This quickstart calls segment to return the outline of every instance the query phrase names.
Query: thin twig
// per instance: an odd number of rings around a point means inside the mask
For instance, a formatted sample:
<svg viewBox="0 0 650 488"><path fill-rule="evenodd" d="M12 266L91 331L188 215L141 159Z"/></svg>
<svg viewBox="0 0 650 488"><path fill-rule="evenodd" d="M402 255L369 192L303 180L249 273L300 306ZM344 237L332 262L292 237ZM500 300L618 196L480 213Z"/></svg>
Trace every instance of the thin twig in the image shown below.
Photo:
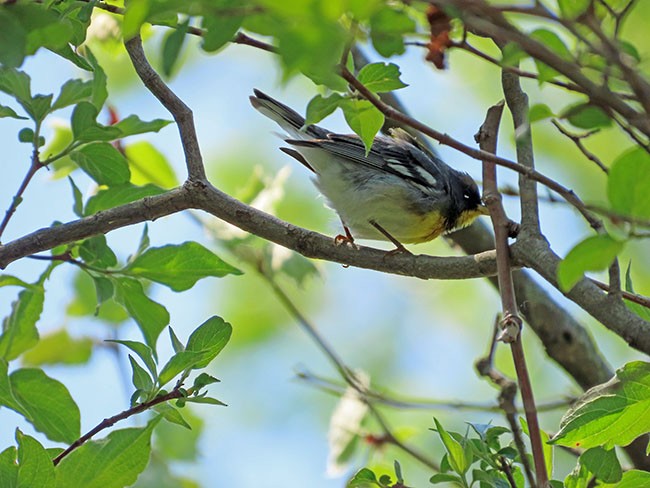
<svg viewBox="0 0 650 488"><path fill-rule="evenodd" d="M650 309L650 298L645 296L623 290L620 290L620 296L624 299L629 301L643 306ZM602 290L610 293L611 289L609 285L600 281L596 280L592 278L587 278L595 285Z"/></svg>
<svg viewBox="0 0 650 488"><path fill-rule="evenodd" d="M553 118L551 121L554 126L565 136L571 140L587 159L593 162L604 172L608 175L609 170L596 155L587 149L583 144L582 140L594 134L596 130L590 131L584 134L575 134L567 130L557 119Z"/></svg>
<svg viewBox="0 0 650 488"><path fill-rule="evenodd" d="M35 147L33 151L30 166L10 204L0 225L0 239L4 232L11 218L22 200L24 192L31 181L36 172L44 166L39 159L38 149Z"/></svg>
<svg viewBox="0 0 650 488"><path fill-rule="evenodd" d="M508 232L509 220L506 215L498 192L496 166L485 160L483 166L484 200L489 209L494 229L497 258L498 279L503 311L502 332L497 339L510 343L518 382L528 425L536 476L536 483L530 478L531 485L541 488L545 488L548 481L545 465L541 438L532 389L523 351L521 337L522 320L519 315L512 276L508 243ZM503 101L488 110L485 121L477 135L477 140L484 151L489 152L496 152L498 128L503 108ZM504 404L510 409L509 403L513 403L514 393L503 388L502 394ZM510 416L515 416L511 411L505 410L511 424L516 423ZM520 457L525 458L525 451Z"/></svg>
<svg viewBox="0 0 650 488"><path fill-rule="evenodd" d="M469 411L498 413L503 411L498 404L483 404L460 401L404 398L382 392L378 392L371 389L366 389L365 396L374 403L402 410L425 410L429 411L438 410ZM296 373L298 379L306 382L324 392L337 396L344 394L347 386L339 382L316 375L305 369L302 369ZM552 401L537 405L538 411L552 411L566 407L574 402L576 398L565 398L556 401ZM523 413L523 409L518 409L518 413Z"/></svg>
<svg viewBox="0 0 650 488"><path fill-rule="evenodd" d="M157 397L147 402L139 404L120 413L111 417L105 419L92 429L78 439L62 452L53 459L53 463L56 467L61 461L61 460L94 436L103 430L112 426L116 423L120 421L147 410L158 404L183 397L184 395L179 384L173 390L166 394Z"/></svg>

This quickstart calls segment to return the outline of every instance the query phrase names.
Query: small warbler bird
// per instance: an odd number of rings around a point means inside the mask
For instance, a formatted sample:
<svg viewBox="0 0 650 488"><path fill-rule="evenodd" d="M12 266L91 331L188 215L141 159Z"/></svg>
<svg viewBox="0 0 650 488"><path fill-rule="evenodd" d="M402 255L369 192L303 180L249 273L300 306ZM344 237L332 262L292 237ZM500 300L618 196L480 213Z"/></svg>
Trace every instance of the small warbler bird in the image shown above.
<svg viewBox="0 0 650 488"><path fill-rule="evenodd" d="M255 96L250 96L251 106L274 121L290 136L284 141L292 147L280 149L296 159L315 174L314 182L329 204L339 214L347 236L337 236L336 240L354 242L354 237L368 239L393 241L399 251L405 251L402 243L417 243L429 241L443 234L469 225L480 215L488 214L482 202L477 185L468 174L453 169L428 150L407 132L400 129L393 129L390 137L376 136L368 155L361 139L356 135L339 135L316 125L305 126L305 119L289 107L258 90L254 90Z"/></svg>

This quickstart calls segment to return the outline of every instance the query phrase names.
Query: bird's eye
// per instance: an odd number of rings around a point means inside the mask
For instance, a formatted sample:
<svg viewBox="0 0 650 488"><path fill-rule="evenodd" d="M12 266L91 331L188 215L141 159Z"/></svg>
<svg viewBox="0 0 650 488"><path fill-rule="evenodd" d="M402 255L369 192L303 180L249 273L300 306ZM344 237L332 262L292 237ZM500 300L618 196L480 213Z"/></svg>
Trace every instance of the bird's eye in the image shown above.
<svg viewBox="0 0 650 488"><path fill-rule="evenodd" d="M465 199L469 199L470 197L471 196L467 193L465 193L464 195L463 193L463 198Z"/></svg>

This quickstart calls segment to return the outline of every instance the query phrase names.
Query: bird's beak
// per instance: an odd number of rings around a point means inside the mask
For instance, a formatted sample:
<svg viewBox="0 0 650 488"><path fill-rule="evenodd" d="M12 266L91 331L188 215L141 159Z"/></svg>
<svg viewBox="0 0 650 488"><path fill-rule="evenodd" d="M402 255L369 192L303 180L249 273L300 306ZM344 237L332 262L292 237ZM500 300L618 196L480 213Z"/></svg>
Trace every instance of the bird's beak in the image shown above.
<svg viewBox="0 0 650 488"><path fill-rule="evenodd" d="M483 204L480 204L477 208L478 211L480 215L489 215L489 210L487 206Z"/></svg>

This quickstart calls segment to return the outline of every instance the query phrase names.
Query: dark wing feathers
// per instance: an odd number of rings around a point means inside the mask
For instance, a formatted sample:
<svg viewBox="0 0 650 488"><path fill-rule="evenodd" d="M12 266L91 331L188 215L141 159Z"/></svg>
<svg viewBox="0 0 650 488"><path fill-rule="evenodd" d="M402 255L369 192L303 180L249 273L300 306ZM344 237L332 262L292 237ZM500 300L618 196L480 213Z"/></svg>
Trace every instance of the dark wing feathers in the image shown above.
<svg viewBox="0 0 650 488"><path fill-rule="evenodd" d="M376 137L371 149L367 156L363 142L356 135L342 135L329 133L325 139L305 140L286 140L290 145L308 147L318 147L329 152L334 155L342 157L371 168L389 173L409 181L427 193L446 191L449 177L449 168L431 155L422 151L408 142L398 139L388 139L384 137Z"/></svg>
<svg viewBox="0 0 650 488"><path fill-rule="evenodd" d="M295 129L300 131L303 127L306 119L286 105L276 100L257 89L254 89L255 96L248 97L253 107L259 110L261 108L269 110L279 118L283 120ZM310 125L305 129L305 133L316 138L326 138L329 132L322 128L315 125Z"/></svg>

